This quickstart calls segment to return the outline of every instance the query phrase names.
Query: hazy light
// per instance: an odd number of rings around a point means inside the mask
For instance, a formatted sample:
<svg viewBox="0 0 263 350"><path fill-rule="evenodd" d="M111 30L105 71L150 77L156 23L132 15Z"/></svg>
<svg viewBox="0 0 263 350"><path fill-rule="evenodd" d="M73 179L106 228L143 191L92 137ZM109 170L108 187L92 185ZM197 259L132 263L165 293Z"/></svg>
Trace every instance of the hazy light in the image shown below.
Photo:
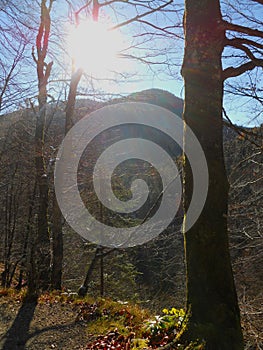
<svg viewBox="0 0 263 350"><path fill-rule="evenodd" d="M123 71L124 65L124 61L125 60L118 58L118 54L124 47L124 41L121 35L117 30L113 31L109 31L107 26L101 23L92 21L83 21L77 26L72 26L69 28L68 45L69 54L73 58L76 68L82 68L87 73L98 77L102 77L109 74L110 71L116 71L118 72Z"/></svg>

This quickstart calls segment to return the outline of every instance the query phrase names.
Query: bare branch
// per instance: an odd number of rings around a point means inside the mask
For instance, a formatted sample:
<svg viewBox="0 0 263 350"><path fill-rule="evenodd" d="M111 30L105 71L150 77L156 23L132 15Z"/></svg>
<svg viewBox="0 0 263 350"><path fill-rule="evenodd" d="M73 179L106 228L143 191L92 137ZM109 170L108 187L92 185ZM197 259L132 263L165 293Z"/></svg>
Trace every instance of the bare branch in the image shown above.
<svg viewBox="0 0 263 350"><path fill-rule="evenodd" d="M222 79L225 80L232 77L236 77L240 75L241 75L247 71L253 70L254 68L258 66L263 67L263 59L255 59L255 60L247 62L240 66L235 68L236 67L230 67L225 69L222 74Z"/></svg>
<svg viewBox="0 0 263 350"><path fill-rule="evenodd" d="M263 0L251 0L258 3L262 5L263 5Z"/></svg>
<svg viewBox="0 0 263 350"><path fill-rule="evenodd" d="M238 48L240 48L241 45L246 45L255 47L261 49L263 49L263 44L259 43L249 39L243 38L235 38L231 39L227 39L226 42L227 45L232 46Z"/></svg>
<svg viewBox="0 0 263 350"><path fill-rule="evenodd" d="M242 44L243 39L233 39L231 40L227 40L227 42L230 42L230 45L240 50L241 50L246 53L247 57L253 62L255 63L255 66L260 66L262 65L261 60L256 58L248 47Z"/></svg>
<svg viewBox="0 0 263 350"><path fill-rule="evenodd" d="M143 57L135 56L131 54L121 54L120 57L122 58L126 58L136 60L141 62L145 64L152 65L162 65L167 64L167 61L152 61L148 59L146 58L148 57Z"/></svg>
<svg viewBox="0 0 263 350"><path fill-rule="evenodd" d="M121 2L122 3L127 3L127 0L109 0L111 1L107 1L105 2L100 4L100 7L102 7L110 5L113 3Z"/></svg>
<svg viewBox="0 0 263 350"><path fill-rule="evenodd" d="M142 18L155 12L159 11L169 5L173 2L173 0L169 0L168 2L154 9L152 9L142 14L136 16L115 26L111 27L110 30L114 30L129 24L133 22L137 21Z"/></svg>
<svg viewBox="0 0 263 350"><path fill-rule="evenodd" d="M223 22L225 29L226 30L233 31L249 35L249 36L253 36L263 38L263 31L262 31L255 29L239 25L227 22L228 21L223 21Z"/></svg>
<svg viewBox="0 0 263 350"><path fill-rule="evenodd" d="M169 27L160 27L156 25L153 24L153 23L143 20L138 20L138 22L145 24L157 30L167 34L170 36L176 36L178 38L182 39L184 38L180 36L169 30L170 29L171 29L170 25Z"/></svg>
<svg viewBox="0 0 263 350"><path fill-rule="evenodd" d="M250 88L247 88L235 86L232 85L228 82L224 90L227 93L233 94L237 96L242 96L248 97L253 99L259 103L263 106L263 98L257 95L259 94L256 93L256 89L251 90ZM229 90L227 89L228 87L229 89Z"/></svg>
<svg viewBox="0 0 263 350"><path fill-rule="evenodd" d="M227 120L229 122L224 121L224 126L225 124L228 128L229 127L235 131L238 135L247 140L252 144L259 148L262 148L262 146L251 139L251 135L252 137L256 137L255 133L249 131L242 127L233 124L231 120L227 114L223 106L222 109L224 116Z"/></svg>
<svg viewBox="0 0 263 350"><path fill-rule="evenodd" d="M32 46L32 49L31 54L33 59L36 64L37 64L37 59L35 55L34 46Z"/></svg>

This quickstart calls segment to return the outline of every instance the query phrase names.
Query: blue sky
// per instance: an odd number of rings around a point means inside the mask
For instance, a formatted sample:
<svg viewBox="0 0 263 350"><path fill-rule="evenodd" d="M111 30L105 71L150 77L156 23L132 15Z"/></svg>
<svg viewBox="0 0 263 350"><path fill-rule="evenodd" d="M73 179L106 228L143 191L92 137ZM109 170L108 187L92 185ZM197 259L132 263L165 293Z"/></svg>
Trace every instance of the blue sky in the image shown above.
<svg viewBox="0 0 263 350"><path fill-rule="evenodd" d="M183 56L183 40L179 39L176 35L182 36L182 28L173 29L175 36L164 37L158 36L152 36L150 40L145 40L150 36L144 36L146 31L155 31L148 24L131 24L120 29L127 46L138 46L140 49L131 48L123 53L138 55L142 57L150 55L154 52L158 55L149 59L156 63L152 66L141 64L134 60L120 59L119 67L125 66L125 71L121 70L122 76L115 81L111 79L99 80L83 77L80 85L83 99L86 93L89 98L93 91L112 94L126 94L150 88L159 88L170 91L177 96L183 98L183 81L180 75L180 68ZM54 60L54 67L49 85L50 91L54 98L65 99L67 86L68 83L58 83L57 80L69 80L71 68L70 60L65 58L62 54L58 54L60 50L59 45L63 46L63 42L57 37L57 33L69 22L73 20L72 11L64 0L54 2L52 16L51 40L49 56L49 60ZM226 95L224 101L224 107L234 123L253 126L263 123L263 116L259 114L258 118L253 120L258 111L257 103L248 98L241 98L237 96ZM183 1L174 7L175 12L162 12L149 15L143 19L162 27L180 24L183 12ZM137 14L131 6L127 8L127 4L119 3L118 7L114 7L115 11L102 8L100 21L109 21L114 25L133 17ZM30 42L28 46L27 59L28 69L24 63L21 79L30 81L31 86L37 87L32 82L36 77L36 71L31 56L31 48L34 43ZM241 10L245 9L246 16L256 16L258 21L263 21L263 14L260 10L260 5L248 6L252 2L247 0L238 1ZM225 1L222 7L222 11L231 15L233 21L246 25L246 21L240 14L231 7L235 0L231 1ZM262 69L252 73L251 80L257 80L257 87L262 89ZM242 86L247 86L248 80L243 76L234 80ZM84 4L84 0L75 0L73 10L77 10ZM94 32L94 45L102 45ZM88 52L91 43L83 40L82 46L86 46ZM35 19L37 24L39 18L39 9L36 8ZM158 7L161 0L156 0L153 7ZM226 63L231 65L237 63L230 60ZM83 15L91 16L87 10ZM166 64L155 64L165 60ZM105 61L108 55L105 51ZM138 11L148 11L143 9Z"/></svg>
<svg viewBox="0 0 263 350"><path fill-rule="evenodd" d="M151 58L154 62L162 61L165 56L170 64L148 66L139 63L133 60L128 76L123 77L116 82L112 81L100 81L93 80L93 86L99 90L104 92L125 94L151 88L159 88L170 91L177 96L183 98L183 81L180 75L180 66L182 62L183 52L183 40L173 37L166 38L154 37L151 41L139 46L140 50L129 50L128 53L133 52L140 56L142 49L149 52L153 48L163 51L167 50L166 54ZM258 118L254 118L257 113L253 109L258 108L255 102L249 98L242 98L239 96L232 96L225 93L224 106L229 116L234 123L253 126L263 123L263 116L258 109ZM180 12L156 14L145 17L145 20L161 26L165 26L180 23L183 6L178 6L174 8ZM109 19L114 23L119 23L129 18L133 17L136 13L130 8L125 7L125 12L120 8L125 5L120 5L119 15L111 11L104 11L104 7L101 13L101 20ZM222 12L228 14L227 21L231 14L231 20L236 23L246 25L248 21L241 16L232 6L236 1L229 2L225 1L222 7ZM135 36L133 44L136 45L140 40L138 33L143 33L142 29L150 30L147 25L142 28L137 25L130 25L122 29L123 36L128 38L128 43L131 35ZM247 16L256 16L258 21L262 21L262 13L259 6L251 7L246 7L250 1L243 0L239 5L239 10L244 11ZM231 85L235 81L241 85L248 85L247 81L244 75L230 80ZM259 75L263 73L259 70L252 73L252 79L258 79L257 85L260 89L262 85ZM238 63L232 59L223 62L224 67L231 65L235 66L243 61L240 59ZM174 33L182 36L182 28L177 28ZM88 80L83 79L81 83L84 88ZM120 59L120 68L122 64Z"/></svg>

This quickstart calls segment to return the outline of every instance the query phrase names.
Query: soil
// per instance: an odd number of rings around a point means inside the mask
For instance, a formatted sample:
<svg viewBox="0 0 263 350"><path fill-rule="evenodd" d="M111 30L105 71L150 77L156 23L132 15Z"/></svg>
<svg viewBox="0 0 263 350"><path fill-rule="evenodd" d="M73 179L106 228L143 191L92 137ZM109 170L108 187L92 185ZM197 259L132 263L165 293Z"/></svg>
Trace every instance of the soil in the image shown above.
<svg viewBox="0 0 263 350"><path fill-rule="evenodd" d="M19 350L23 349L34 350L61 349L73 350L74 349L84 349L86 344L91 340L88 334L87 324L76 320L78 310L75 308L74 304L42 302L37 304L35 303L24 303L20 300L15 300L7 296L1 296L0 301L0 349L5 350Z"/></svg>

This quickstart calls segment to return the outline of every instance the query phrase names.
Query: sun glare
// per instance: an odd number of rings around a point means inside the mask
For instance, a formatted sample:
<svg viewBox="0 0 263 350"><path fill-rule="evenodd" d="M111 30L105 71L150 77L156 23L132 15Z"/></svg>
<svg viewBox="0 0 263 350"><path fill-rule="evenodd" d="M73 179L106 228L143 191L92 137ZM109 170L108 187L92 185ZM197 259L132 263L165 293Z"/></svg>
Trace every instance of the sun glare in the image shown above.
<svg viewBox="0 0 263 350"><path fill-rule="evenodd" d="M68 45L69 52L74 61L74 65L78 68L82 68L87 73L97 77L107 76L112 71L122 71L121 67L123 63L121 59L118 57L118 53L124 48L124 41L121 35L118 31L109 30L104 24L92 21L83 21L76 27L71 26L69 30Z"/></svg>

